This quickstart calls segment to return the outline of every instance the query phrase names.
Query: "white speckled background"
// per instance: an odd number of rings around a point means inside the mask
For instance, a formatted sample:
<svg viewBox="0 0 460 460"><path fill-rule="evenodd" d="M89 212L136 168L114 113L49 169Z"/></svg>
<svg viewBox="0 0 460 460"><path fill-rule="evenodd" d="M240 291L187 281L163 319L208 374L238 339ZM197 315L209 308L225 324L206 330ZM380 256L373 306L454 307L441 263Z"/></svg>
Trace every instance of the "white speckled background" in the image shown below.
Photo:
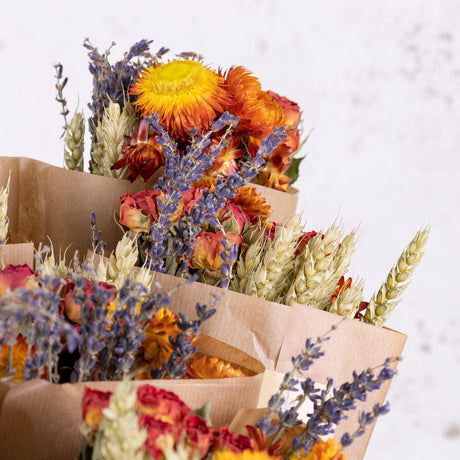
<svg viewBox="0 0 460 460"><path fill-rule="evenodd" d="M310 1L236 0L227 2L207 1L87 1L69 2L45 0L36 2L29 0L3 6L0 21L0 155L30 156L57 165L62 165L59 106L55 101L53 64L60 60L70 81L65 91L71 110L87 105L91 83L86 53L81 45L85 36L102 49L115 40L114 59L141 37L154 39L153 50L165 45L176 52L193 50L204 55L207 63L225 68L239 63L258 75L265 89L271 89L298 102L304 111L305 131L314 130L303 151L308 154L302 168L300 209L311 228L326 228L338 215L347 231L359 225L359 241L351 275L365 277L367 296L377 289L404 247L421 226L433 225L426 256L388 325L409 335L404 361L389 393L393 411L378 422L366 458L371 460L404 459L458 458L460 443L460 399L458 389L460 373L460 303L458 299L460 173L460 3L456 0L415 0L376 2L349 0Z"/></svg>

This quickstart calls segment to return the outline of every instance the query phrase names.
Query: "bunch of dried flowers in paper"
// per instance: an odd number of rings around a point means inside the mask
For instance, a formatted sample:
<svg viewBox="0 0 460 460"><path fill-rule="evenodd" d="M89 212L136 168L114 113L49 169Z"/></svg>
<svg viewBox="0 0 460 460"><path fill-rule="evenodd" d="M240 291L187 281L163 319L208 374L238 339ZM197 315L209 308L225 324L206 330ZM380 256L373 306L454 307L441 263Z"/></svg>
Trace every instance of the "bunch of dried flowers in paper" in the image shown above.
<svg viewBox="0 0 460 460"><path fill-rule="evenodd" d="M145 118L157 114L168 135L176 142L179 151L185 150L190 138L206 131L227 111L239 120L228 143L220 148L215 162L204 171L207 177L228 176L240 170L242 164L255 155L264 139L276 128L284 127L287 137L272 151L267 153L267 162L252 180L265 186L284 191L297 179L301 158L294 158L301 146L301 111L296 103L271 91L263 91L258 79L242 66L235 66L225 71L213 70L203 62L202 56L192 53L183 53L168 61L163 57L170 51L162 47L154 56L149 50L151 41L143 40L133 45L120 61L112 65L109 61L111 47L102 54L86 39L83 46L89 50L90 68L93 79L92 101L88 104L91 111L89 130L91 134L91 149L90 172L97 174L134 180L141 178L146 181L166 162L162 148ZM65 158L67 167L81 170L83 148L82 137L84 131L82 113L77 111L69 124L67 120L68 110L63 91L68 79L63 79L61 64L56 64L58 100L61 104L64 118ZM221 133L215 131L210 139L210 149L217 148L221 142Z"/></svg>
<svg viewBox="0 0 460 460"><path fill-rule="evenodd" d="M216 358L196 355L197 350L196 343L202 323L210 318L215 312L214 305L207 306L196 302L196 319L190 320L183 314L176 314L168 310L167 306L172 300L172 292L163 292L158 288L150 292L142 283L131 283L128 277L120 288L103 281L95 281L96 272L83 263L77 269L66 269L66 276L53 277L49 275L36 273L27 266L15 266L9 265L0 271L0 375L2 379L24 380L43 378L55 383L95 380L117 380L130 374L139 379L164 378L215 378L245 376L243 372ZM45 272L50 271L50 255L37 266Z"/></svg>
<svg viewBox="0 0 460 460"><path fill-rule="evenodd" d="M257 458L294 459L305 458L314 459L345 460L341 446L347 446L364 433L367 426L372 424L377 417L388 412L388 404L374 406L371 412L363 412L359 417L359 424L354 433L344 433L338 446L331 438L326 441L322 437L332 434L341 420L347 418L347 413L356 409L356 401L365 400L367 393L379 389L383 383L393 377L394 371L387 366L394 360L390 357L381 366L358 373L354 372L352 380L334 388L332 379L329 379L325 388L319 388L312 379L305 375L316 360L323 356L322 343L329 338L325 335L314 342L308 339L302 352L292 359L293 366L291 371L285 374L278 392L269 399L266 414L255 425L246 425L247 435L235 435L227 427L213 428L201 409L198 416L173 393L145 385L137 388L137 394L129 381L123 381L114 394L86 389L83 401L83 419L82 432L85 436L86 446L82 451L96 459L105 459L109 450L112 458L120 458L121 453L130 448L131 458L175 458L182 453L187 458L223 458ZM305 421L300 414L305 400L310 400L313 406ZM121 442L124 438L120 433L135 441L132 445ZM288 404L287 393L297 394Z"/></svg>

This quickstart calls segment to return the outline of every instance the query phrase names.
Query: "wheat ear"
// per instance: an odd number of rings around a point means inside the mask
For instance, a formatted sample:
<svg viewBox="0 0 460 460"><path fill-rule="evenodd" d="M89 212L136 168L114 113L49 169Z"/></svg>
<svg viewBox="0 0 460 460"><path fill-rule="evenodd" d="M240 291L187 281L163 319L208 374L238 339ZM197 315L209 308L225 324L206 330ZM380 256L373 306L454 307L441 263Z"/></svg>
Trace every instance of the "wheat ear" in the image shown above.
<svg viewBox="0 0 460 460"><path fill-rule="evenodd" d="M260 265L257 266L254 275L254 279L257 292L256 293L257 297L272 301L276 301L288 287L287 278L294 266L295 254L299 239L302 233L301 216L295 214L286 224L276 227L273 240L269 240L265 245L263 258Z"/></svg>
<svg viewBox="0 0 460 460"><path fill-rule="evenodd" d="M111 169L112 165L117 161L122 158L122 149L125 139L125 135L129 135L136 118L133 107L126 103L122 111L120 105L111 101L105 111L101 121L96 127L95 132L96 143L93 144L92 161L91 160L93 174L126 179L130 170L126 167L115 170Z"/></svg>
<svg viewBox="0 0 460 460"><path fill-rule="evenodd" d="M10 174L8 177L7 185L4 187L0 187L0 244L6 243L8 234L9 224L8 213L7 215L8 205L9 190L10 180Z"/></svg>
<svg viewBox="0 0 460 460"><path fill-rule="evenodd" d="M66 127L64 141L64 159L66 167L73 170L83 171L84 161L83 152L84 154L84 144L85 122L84 117L82 112L78 112L76 111L71 121L70 125Z"/></svg>
<svg viewBox="0 0 460 460"><path fill-rule="evenodd" d="M345 275L354 247L354 231L341 241L341 230L334 224L323 234L318 234L311 238L301 255L297 264L297 272L285 298L285 303L290 306L295 302L312 306L316 308L325 309L329 306L331 296L334 291L341 276Z"/></svg>
<svg viewBox="0 0 460 460"><path fill-rule="evenodd" d="M398 299L407 287L411 276L416 267L419 263L424 253L422 250L428 240L429 232L429 227L418 231L398 260L396 264L390 271L385 282L380 288L376 295L372 297L369 303L365 315L361 318L364 322L378 326L383 326L391 312L392 312L401 299Z"/></svg>

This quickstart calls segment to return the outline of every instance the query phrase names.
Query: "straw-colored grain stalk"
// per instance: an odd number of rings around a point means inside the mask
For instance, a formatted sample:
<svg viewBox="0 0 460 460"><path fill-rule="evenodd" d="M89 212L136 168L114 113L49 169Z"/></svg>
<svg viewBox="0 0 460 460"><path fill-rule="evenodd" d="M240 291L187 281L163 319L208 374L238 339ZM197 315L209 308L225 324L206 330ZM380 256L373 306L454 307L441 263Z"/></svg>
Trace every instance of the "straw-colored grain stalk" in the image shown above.
<svg viewBox="0 0 460 460"><path fill-rule="evenodd" d="M389 315L400 301L400 297L409 284L410 278L415 268L419 263L424 253L422 250L428 240L429 232L429 227L418 231L398 260L396 264L390 271L385 282L380 288L376 295L372 297L367 307L365 314L362 318L364 322L382 327Z"/></svg>

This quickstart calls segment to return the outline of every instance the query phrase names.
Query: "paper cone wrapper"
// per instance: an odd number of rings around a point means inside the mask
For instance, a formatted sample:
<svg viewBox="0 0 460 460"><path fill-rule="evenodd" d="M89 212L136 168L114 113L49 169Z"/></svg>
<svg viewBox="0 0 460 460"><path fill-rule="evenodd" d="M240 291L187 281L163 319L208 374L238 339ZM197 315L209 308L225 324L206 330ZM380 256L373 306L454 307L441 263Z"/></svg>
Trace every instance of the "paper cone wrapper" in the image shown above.
<svg viewBox="0 0 460 460"><path fill-rule="evenodd" d="M20 235L14 234L9 237L7 243L0 245L0 268L9 264L16 265L28 264L31 269L34 265L34 246L32 242L27 242L25 238Z"/></svg>
<svg viewBox="0 0 460 460"><path fill-rule="evenodd" d="M82 422L82 398L85 387L105 391L115 392L118 382L90 382L71 384L52 384L44 380L33 380L19 383L0 383L0 459L5 460L24 460L28 459L47 460L69 460L76 459L84 441L78 428ZM253 375L247 377L206 380L145 380L133 381L136 386L147 384L176 393L190 408L197 409L212 400L211 419L214 426L229 424L241 407L256 408L264 376L261 364L245 354L213 339L202 336L200 340L199 348L201 352L212 350L212 355L228 360L244 369Z"/></svg>
<svg viewBox="0 0 460 460"><path fill-rule="evenodd" d="M12 232L22 233L27 239L37 245L41 242L49 245L51 240L56 252L65 250L68 246L84 255L91 248L92 238L92 231L90 227L90 217L92 210L96 213L97 227L102 233L102 240L107 243L107 249L112 251L122 235L121 229L116 225L115 214L119 212L120 198L124 193L134 193L151 188L161 171L146 183L140 182L131 183L126 180L105 177L56 167L39 161L26 158L2 157L0 161L0 184L6 184L9 173L11 175L8 213ZM270 219L277 222L287 221L295 212L299 192L293 188L283 192L258 185L253 185L274 209Z"/></svg>

